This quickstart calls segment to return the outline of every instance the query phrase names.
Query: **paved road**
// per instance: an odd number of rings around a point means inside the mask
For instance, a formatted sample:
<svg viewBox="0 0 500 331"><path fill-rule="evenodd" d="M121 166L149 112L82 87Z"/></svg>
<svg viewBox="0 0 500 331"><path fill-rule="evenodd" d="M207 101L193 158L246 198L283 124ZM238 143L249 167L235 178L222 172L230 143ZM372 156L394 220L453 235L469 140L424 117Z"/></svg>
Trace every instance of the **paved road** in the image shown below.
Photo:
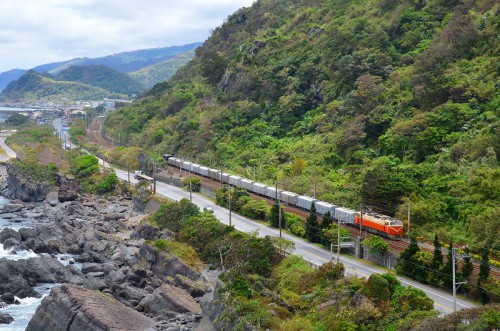
<svg viewBox="0 0 500 331"><path fill-rule="evenodd" d="M333 259L336 259L336 255L321 247L312 244L302 239L283 232L281 236L295 243L295 253L301 256L305 259L316 265L321 265ZM451 293L425 285L410 279L398 276L398 278L403 285L410 286L420 289L426 293L434 302L434 307L444 315L453 311L453 301ZM279 236L279 230L251 220L238 214L232 213L231 217L232 223L236 229L246 232L258 231L260 236ZM374 273L383 273L388 271L384 268L376 266L365 261L343 256L339 258L344 265L347 273L357 275L363 277L368 277ZM200 207L209 206L213 208L215 216L224 224L229 224L229 210L214 204L214 202L205 196L196 193L192 193L192 202ZM190 199L189 192L177 187L160 182L157 182L157 194L178 201L184 198ZM457 298L456 303L457 310L467 308L478 307L476 303L461 298ZM130 173L130 178L126 171L115 169L117 176L121 179L127 181L129 177L132 184L137 182ZM99 162L106 167L111 166L101 159ZM58 124L55 119L54 124L56 131Z"/></svg>
<svg viewBox="0 0 500 331"><path fill-rule="evenodd" d="M321 247L316 246L300 238L295 237L283 232L281 236L295 243L295 254L300 255L307 260L316 265L321 265L324 263L336 258L336 254L332 254L327 250ZM403 285L412 286L422 290L435 302L435 309L439 310L443 315L453 311L453 302L451 293L450 293L425 285L404 277L398 277ZM258 231L260 236L279 236L279 230L251 220L238 214L232 213L232 223L237 229L245 232ZM368 277L373 273L383 273L388 271L386 269L370 264L365 261L355 259L341 256L341 261L344 265L347 273L354 274L364 277ZM224 224L229 224L229 210L214 204L212 200L200 194L192 193L192 202L201 207L205 206L209 206L213 208L215 216ZM177 201L183 198L189 199L189 192L177 187L162 183L157 181L157 194ZM477 304L458 297L456 303L457 309L477 307ZM118 177L127 181L127 172L115 169ZM131 183L137 181L131 177Z"/></svg>
<svg viewBox="0 0 500 331"><path fill-rule="evenodd" d="M0 146L5 150L6 154L0 153L0 161L4 162L5 161L11 158L15 158L16 157L16 153L8 146L5 143L5 141L6 137L0 137Z"/></svg>

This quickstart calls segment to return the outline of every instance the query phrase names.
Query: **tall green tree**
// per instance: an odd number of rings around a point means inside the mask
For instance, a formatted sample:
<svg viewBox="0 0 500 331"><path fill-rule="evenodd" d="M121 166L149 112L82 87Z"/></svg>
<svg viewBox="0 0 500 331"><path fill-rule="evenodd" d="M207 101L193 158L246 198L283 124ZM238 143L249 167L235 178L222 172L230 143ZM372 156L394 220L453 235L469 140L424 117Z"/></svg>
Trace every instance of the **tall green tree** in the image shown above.
<svg viewBox="0 0 500 331"><path fill-rule="evenodd" d="M463 264L461 270L461 276L464 281L467 281L467 283L462 285L461 289L468 294L470 291L471 286L470 283L470 276L472 275L473 269L472 259L470 255L470 250L468 246L466 246L464 251Z"/></svg>
<svg viewBox="0 0 500 331"><path fill-rule="evenodd" d="M453 244L454 243L450 242L448 251L447 256L446 262L441 269L440 278L441 279L444 286L449 289L452 289L453 283L453 278L452 274L453 262L452 254L453 248Z"/></svg>
<svg viewBox="0 0 500 331"><path fill-rule="evenodd" d="M432 272L433 273L429 276L430 280L429 278L430 283L437 285L440 285L440 270L441 270L443 266L443 262L442 247L437 235L438 234L435 234L434 243L433 241L434 248L434 252L431 264Z"/></svg>
<svg viewBox="0 0 500 331"><path fill-rule="evenodd" d="M317 219L317 215L316 208L314 203L312 203L310 214L306 221L306 238L310 241L314 243L317 243L321 241L319 225Z"/></svg>
<svg viewBox="0 0 500 331"><path fill-rule="evenodd" d="M483 286L489 276L490 270L489 260L488 253L489 255L489 250L486 246L482 251L481 257L480 268L477 281L478 292L478 296L481 302L484 304L488 303L490 299L488 293Z"/></svg>
<svg viewBox="0 0 500 331"><path fill-rule="evenodd" d="M278 203L274 203L271 209L269 216L269 221L271 226L277 228L279 227L279 210L281 207Z"/></svg>
<svg viewBox="0 0 500 331"><path fill-rule="evenodd" d="M417 269L418 264L416 262L415 255L420 251L420 247L419 247L415 237L412 237L411 240L410 245L403 251L400 254L396 268L397 272L405 276L413 278L415 277L415 272Z"/></svg>
<svg viewBox="0 0 500 331"><path fill-rule="evenodd" d="M325 236L325 231L330 228L330 226L332 223L333 222L331 214L328 210L323 217L320 228L321 232L320 234L321 236L321 243L326 246L330 245L329 244L329 240L327 236Z"/></svg>

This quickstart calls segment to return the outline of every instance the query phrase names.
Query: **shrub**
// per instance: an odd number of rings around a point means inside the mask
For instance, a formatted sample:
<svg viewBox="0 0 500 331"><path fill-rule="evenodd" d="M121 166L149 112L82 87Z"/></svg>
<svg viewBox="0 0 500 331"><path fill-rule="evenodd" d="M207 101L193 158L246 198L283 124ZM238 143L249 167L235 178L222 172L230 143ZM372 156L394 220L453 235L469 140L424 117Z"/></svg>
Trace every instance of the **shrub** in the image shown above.
<svg viewBox="0 0 500 331"><path fill-rule="evenodd" d="M304 222L300 217L300 216L290 213L285 213L284 216L285 224L287 229L289 229L292 233L301 237L305 237L305 227Z"/></svg>
<svg viewBox="0 0 500 331"><path fill-rule="evenodd" d="M433 310L433 301L422 291L413 287L397 286L392 296L392 300L391 304L397 312L402 312L406 314L412 311L428 311Z"/></svg>
<svg viewBox="0 0 500 331"><path fill-rule="evenodd" d="M369 252L373 254L379 253L380 254L386 253L388 251L389 245L381 238L377 236L372 236L363 240L362 244L368 247L369 247Z"/></svg>
<svg viewBox="0 0 500 331"><path fill-rule="evenodd" d="M183 183L187 188L189 191L189 186L191 182L191 191L196 192L200 192L201 182L200 178L196 177L186 177L183 181Z"/></svg>
<svg viewBox="0 0 500 331"><path fill-rule="evenodd" d="M361 293L365 295L369 298L379 303L387 301L391 298L391 294L389 288L389 283L382 275L375 273L370 276L368 280L360 291Z"/></svg>

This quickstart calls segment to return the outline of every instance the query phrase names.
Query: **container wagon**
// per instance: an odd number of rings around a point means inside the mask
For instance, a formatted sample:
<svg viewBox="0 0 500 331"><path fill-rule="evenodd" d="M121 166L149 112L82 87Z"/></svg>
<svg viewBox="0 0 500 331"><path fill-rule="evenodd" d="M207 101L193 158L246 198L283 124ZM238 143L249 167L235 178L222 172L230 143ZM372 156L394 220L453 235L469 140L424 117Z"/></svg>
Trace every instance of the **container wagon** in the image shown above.
<svg viewBox="0 0 500 331"><path fill-rule="evenodd" d="M305 196L298 196L297 199L296 206L300 208L302 208L306 210L311 210L312 203L318 201L317 199L311 197Z"/></svg>
<svg viewBox="0 0 500 331"><path fill-rule="evenodd" d="M284 203L290 205L296 205L298 194L291 192L286 191L282 191L281 194L281 198Z"/></svg>
<svg viewBox="0 0 500 331"><path fill-rule="evenodd" d="M329 211L331 216L333 219L335 210L338 207L332 204L322 201L319 201L315 202L315 205L317 213L321 215L325 215Z"/></svg>
<svg viewBox="0 0 500 331"><path fill-rule="evenodd" d="M276 187L272 186L268 186L266 189L266 196L272 199L276 199L276 194L278 195L278 199L281 199L281 192L283 192L283 191L279 189L276 192Z"/></svg>
<svg viewBox="0 0 500 331"><path fill-rule="evenodd" d="M252 191L254 182L250 180L246 179L241 179L240 182L240 187L248 191Z"/></svg>
<svg viewBox="0 0 500 331"><path fill-rule="evenodd" d="M199 170L198 174L202 175L203 176L207 177L210 175L208 174L209 168L204 166L199 166Z"/></svg>
<svg viewBox="0 0 500 331"><path fill-rule="evenodd" d="M334 218L340 223L344 224L355 225L355 216L357 213L356 211L344 208L336 208L335 210L335 214Z"/></svg>
<svg viewBox="0 0 500 331"><path fill-rule="evenodd" d="M229 177L229 181L228 183L233 186L237 186L236 187L240 186L241 177L233 175L230 175Z"/></svg>
<svg viewBox="0 0 500 331"><path fill-rule="evenodd" d="M266 195L267 187L267 186L261 183L255 182L253 184L253 188L252 192L256 193L257 194L265 196Z"/></svg>

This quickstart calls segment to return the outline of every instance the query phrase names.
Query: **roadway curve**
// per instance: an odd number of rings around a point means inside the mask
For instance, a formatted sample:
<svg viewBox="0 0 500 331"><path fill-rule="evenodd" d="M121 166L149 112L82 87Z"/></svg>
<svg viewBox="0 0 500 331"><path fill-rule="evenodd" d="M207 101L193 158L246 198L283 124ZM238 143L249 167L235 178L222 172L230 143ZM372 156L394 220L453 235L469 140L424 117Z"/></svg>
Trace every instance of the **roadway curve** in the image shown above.
<svg viewBox="0 0 500 331"><path fill-rule="evenodd" d="M302 239L283 232L281 236L295 243L295 254L301 255L305 259L316 265L321 265L336 258L336 255L321 247L312 244ZM425 285L404 277L398 277L402 284L423 290L435 303L435 308L444 314L449 313L453 311L453 301L452 297L448 292ZM260 236L279 236L279 231L266 225L251 220L238 214L232 213L232 224L237 229L241 231L248 232L258 231ZM352 258L341 256L340 260L344 265L348 274L355 274L362 277L368 277L374 273L383 273L388 271L386 269ZM192 193L192 202L201 207L206 206L212 206L215 215L223 224L229 224L229 211L222 207L214 204L212 200L200 194ZM178 201L184 198L189 199L190 193L180 188L160 182L157 182L157 194L170 199ZM458 297L456 303L458 309L478 307L475 303ZM123 180L128 180L127 171L115 169L118 177ZM131 179L132 184L136 182L136 179Z"/></svg>

